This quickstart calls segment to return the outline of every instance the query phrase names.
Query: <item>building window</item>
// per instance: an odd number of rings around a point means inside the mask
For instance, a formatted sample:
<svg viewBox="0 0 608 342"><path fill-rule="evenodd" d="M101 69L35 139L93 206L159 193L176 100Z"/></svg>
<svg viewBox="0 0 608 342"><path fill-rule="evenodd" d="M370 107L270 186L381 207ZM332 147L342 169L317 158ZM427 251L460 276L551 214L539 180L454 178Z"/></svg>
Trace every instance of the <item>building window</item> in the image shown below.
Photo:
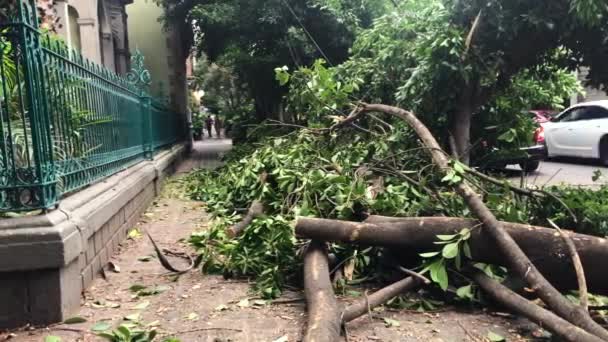
<svg viewBox="0 0 608 342"><path fill-rule="evenodd" d="M76 9L68 4L68 21L67 19L68 43L69 47L77 51L81 51L81 41L80 28L78 23L79 15Z"/></svg>

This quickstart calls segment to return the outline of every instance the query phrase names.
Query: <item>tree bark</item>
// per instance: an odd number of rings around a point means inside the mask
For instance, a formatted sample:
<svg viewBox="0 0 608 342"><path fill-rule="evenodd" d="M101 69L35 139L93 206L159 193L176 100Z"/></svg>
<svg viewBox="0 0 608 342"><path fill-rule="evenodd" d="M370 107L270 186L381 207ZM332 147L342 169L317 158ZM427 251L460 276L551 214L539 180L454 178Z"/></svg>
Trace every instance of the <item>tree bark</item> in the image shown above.
<svg viewBox="0 0 608 342"><path fill-rule="evenodd" d="M438 250L436 234L446 235L458 233L462 228L471 228L479 225L478 221L470 219L443 217L393 218L387 222L385 217L370 216L366 223L308 218L299 218L295 229L297 236L334 242L356 243L393 248L399 251L406 250L412 253L418 253ZM545 276L562 290L578 290L577 276L573 270L567 247L559 234L554 229L513 223L501 222L504 228ZM587 284L590 292L599 294L608 295L608 274L605 270L604 260L608 260L608 240L601 238L579 234L572 234L571 238L575 245L586 273ZM477 228L472 231L469 243L472 255L475 261L508 266L509 262L504 256L497 252L492 238L485 230Z"/></svg>
<svg viewBox="0 0 608 342"><path fill-rule="evenodd" d="M227 229L227 235L232 238L239 236L252 221L257 217L263 214L264 209L261 201L255 199L250 206L246 215L242 220L231 227Z"/></svg>
<svg viewBox="0 0 608 342"><path fill-rule="evenodd" d="M470 187L466 181L462 181L454 186L456 191L463 199L471 211L483 224L483 228L492 238L495 245L509 263L508 267L525 281L554 312L563 318L591 333L608 341L608 331L591 319L588 314L579 307L573 304L548 282L513 239L507 232L475 191ZM382 112L400 118L413 128L423 143L430 151L434 163L445 173L451 169L449 160L439 144L427 127L411 112L395 107L378 104L362 104L361 111L366 112Z"/></svg>
<svg viewBox="0 0 608 342"><path fill-rule="evenodd" d="M461 162L468 165L470 161L470 142L471 122L474 109L472 102L473 87L467 84L464 87L458 101L458 106L450 122L450 132L453 138L452 154L455 154Z"/></svg>
<svg viewBox="0 0 608 342"><path fill-rule="evenodd" d="M476 283L486 292L497 301L519 314L524 316L542 327L546 328L567 341L576 342L598 342L605 341L575 326L547 310L525 299L484 274L480 273L476 273L473 277Z"/></svg>
<svg viewBox="0 0 608 342"><path fill-rule="evenodd" d="M304 258L304 288L307 306L308 318L307 326L303 342L333 342L338 341L340 335L341 321L341 311L333 292L332 284L330 280L327 251L325 244L318 241L311 241L306 251Z"/></svg>
<svg viewBox="0 0 608 342"><path fill-rule="evenodd" d="M349 322L367 313L372 309L387 302L393 298L407 291L412 289L422 283L422 281L413 277L408 277L404 279L378 290L372 294L359 299L346 308L341 319L345 322Z"/></svg>

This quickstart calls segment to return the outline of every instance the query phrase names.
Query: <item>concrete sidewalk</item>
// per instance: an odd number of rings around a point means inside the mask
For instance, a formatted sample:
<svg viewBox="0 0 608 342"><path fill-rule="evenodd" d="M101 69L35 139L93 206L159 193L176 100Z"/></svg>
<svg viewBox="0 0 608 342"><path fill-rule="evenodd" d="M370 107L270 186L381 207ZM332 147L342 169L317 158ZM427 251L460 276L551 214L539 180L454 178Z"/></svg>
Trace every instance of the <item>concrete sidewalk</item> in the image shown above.
<svg viewBox="0 0 608 342"><path fill-rule="evenodd" d="M180 165L177 171L178 174L188 172L191 170L200 168L211 169L218 167L222 165L221 158L224 155L232 149L232 140L230 139L204 138L206 139L202 141L196 141L194 142L191 154L188 159L184 160Z"/></svg>

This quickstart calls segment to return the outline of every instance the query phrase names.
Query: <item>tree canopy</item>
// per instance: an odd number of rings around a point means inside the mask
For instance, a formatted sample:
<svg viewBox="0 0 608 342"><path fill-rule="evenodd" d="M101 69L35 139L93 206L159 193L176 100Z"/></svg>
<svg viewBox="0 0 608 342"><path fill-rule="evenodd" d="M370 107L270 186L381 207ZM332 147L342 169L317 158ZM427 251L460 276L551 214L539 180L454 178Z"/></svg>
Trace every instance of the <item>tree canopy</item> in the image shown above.
<svg viewBox="0 0 608 342"><path fill-rule="evenodd" d="M542 105L557 107L578 87L569 72L581 67L590 68L587 85L605 89L608 81L608 4L603 0L545 0L539 1L459 0L401 1L359 0L355 1L333 0L302 1L282 0L265 1L163 0L169 16L180 16L192 24L197 35L196 48L223 65L229 65L247 86L255 104L258 121L268 117L289 121L295 113L288 111L283 115L281 100L287 90L275 81L271 70L285 65L289 70L311 66L316 59L323 58L338 80L355 85L358 89L349 89L351 100L362 99L400 105L416 111L427 123L442 131L453 153L467 162L478 130L472 122L489 124L488 117L510 123L520 110ZM520 98L517 106L505 106L505 98ZM554 95L535 101L549 88ZM309 88L301 91L316 96Z"/></svg>

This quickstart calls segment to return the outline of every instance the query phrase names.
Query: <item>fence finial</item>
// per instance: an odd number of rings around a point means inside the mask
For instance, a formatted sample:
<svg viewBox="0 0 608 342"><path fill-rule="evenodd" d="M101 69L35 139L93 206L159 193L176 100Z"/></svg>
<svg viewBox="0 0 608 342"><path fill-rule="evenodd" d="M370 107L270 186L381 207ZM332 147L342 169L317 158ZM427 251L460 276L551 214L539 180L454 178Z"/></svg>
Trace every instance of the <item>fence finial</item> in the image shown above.
<svg viewBox="0 0 608 342"><path fill-rule="evenodd" d="M131 57L131 70L127 74L127 79L133 84L139 88L145 90L150 86L151 80L151 76L150 72L146 68L144 62L144 56L138 48L135 52Z"/></svg>

